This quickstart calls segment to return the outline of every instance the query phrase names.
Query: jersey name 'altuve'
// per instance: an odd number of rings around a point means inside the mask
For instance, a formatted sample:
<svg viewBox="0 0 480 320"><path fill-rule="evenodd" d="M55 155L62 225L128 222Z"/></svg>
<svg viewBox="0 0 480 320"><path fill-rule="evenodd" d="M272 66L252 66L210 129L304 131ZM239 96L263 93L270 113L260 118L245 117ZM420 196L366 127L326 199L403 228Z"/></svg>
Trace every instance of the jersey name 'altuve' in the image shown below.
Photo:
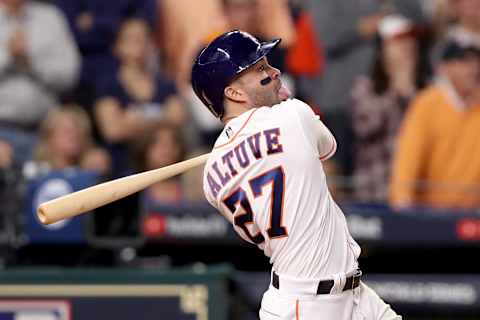
<svg viewBox="0 0 480 320"><path fill-rule="evenodd" d="M220 191L229 181L243 170L247 169L252 163L261 159L264 157L283 152L283 147L280 140L280 128L272 128L251 135L239 143L232 149L226 152L220 157L221 161L214 161L209 168L206 176L209 187L213 195L216 197Z"/></svg>

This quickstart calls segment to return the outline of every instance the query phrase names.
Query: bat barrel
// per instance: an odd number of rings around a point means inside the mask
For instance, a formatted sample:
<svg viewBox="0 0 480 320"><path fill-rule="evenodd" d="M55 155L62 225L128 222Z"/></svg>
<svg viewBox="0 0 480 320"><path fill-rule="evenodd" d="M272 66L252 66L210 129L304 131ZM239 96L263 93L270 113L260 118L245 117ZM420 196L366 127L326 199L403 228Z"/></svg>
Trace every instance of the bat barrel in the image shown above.
<svg viewBox="0 0 480 320"><path fill-rule="evenodd" d="M210 154L206 154L187 160L164 167L132 175L102 183L43 203L37 209L37 217L42 224L49 224L87 212L137 192L163 180L182 173L207 161Z"/></svg>

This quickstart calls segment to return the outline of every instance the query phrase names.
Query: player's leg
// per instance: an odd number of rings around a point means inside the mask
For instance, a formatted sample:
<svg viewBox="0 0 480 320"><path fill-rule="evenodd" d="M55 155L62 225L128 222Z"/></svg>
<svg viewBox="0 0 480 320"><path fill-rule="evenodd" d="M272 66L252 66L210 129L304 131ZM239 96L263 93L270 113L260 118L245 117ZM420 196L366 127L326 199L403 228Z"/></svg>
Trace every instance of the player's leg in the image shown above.
<svg viewBox="0 0 480 320"><path fill-rule="evenodd" d="M282 292L274 288L270 288L264 295L262 301L262 305L259 314L261 320L329 320L333 319L338 320L352 320L353 308L354 304L353 294L350 290L343 292L334 294L306 295L295 295Z"/></svg>
<svg viewBox="0 0 480 320"><path fill-rule="evenodd" d="M400 320L403 318L396 314L394 310L386 303L369 287L362 282L361 282L360 286L355 290L355 306L353 320Z"/></svg>
<svg viewBox="0 0 480 320"><path fill-rule="evenodd" d="M295 297L291 297L280 293L277 289L270 287L264 294L262 300L261 307L259 313L260 320L292 320L296 319L296 301Z"/></svg>

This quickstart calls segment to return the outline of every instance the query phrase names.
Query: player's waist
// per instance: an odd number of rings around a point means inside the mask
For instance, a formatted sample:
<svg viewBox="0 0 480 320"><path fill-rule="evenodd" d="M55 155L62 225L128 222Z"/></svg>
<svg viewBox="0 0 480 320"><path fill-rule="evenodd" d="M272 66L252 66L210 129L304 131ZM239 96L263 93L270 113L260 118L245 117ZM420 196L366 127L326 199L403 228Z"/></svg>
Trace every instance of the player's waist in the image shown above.
<svg viewBox="0 0 480 320"><path fill-rule="evenodd" d="M287 293L296 294L308 295L331 294L340 293L344 291L351 290L358 287L362 274L361 269L357 269L347 273L341 273L333 275L329 278L325 279L306 279L280 275L273 270L271 273L271 286L279 290Z"/></svg>

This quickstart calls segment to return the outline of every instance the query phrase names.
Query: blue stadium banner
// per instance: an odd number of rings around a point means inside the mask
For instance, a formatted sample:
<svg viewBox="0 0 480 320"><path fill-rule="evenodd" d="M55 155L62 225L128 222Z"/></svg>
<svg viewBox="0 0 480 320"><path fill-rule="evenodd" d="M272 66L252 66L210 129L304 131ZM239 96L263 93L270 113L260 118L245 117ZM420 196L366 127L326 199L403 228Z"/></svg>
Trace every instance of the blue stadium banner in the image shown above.
<svg viewBox="0 0 480 320"><path fill-rule="evenodd" d="M26 234L30 243L71 243L80 244L86 242L84 223L83 225L84 216L77 217L60 221L51 225L45 226L40 223L36 215L36 209L41 203L82 189L94 185L97 181L97 175L92 172L74 169L59 171L54 171L29 182L28 186L25 206L26 214Z"/></svg>
<svg viewBox="0 0 480 320"><path fill-rule="evenodd" d="M153 241L163 241L174 240L176 241L215 242L221 241L235 244L239 242L239 238L225 218L218 213L215 209L208 204L191 204L185 203L174 206L168 205L161 205L144 202L143 209L141 216L141 229L144 236Z"/></svg>
<svg viewBox="0 0 480 320"><path fill-rule="evenodd" d="M353 237L361 243L366 243L383 246L422 247L435 248L448 246L453 247L480 246L480 216L478 212L468 211L437 211L425 209L421 209L396 212L385 206L363 205L343 205L342 208L345 213L350 231ZM427 229L429 236L424 236Z"/></svg>
<svg viewBox="0 0 480 320"><path fill-rule="evenodd" d="M422 246L430 248L447 246L451 247L480 246L480 214L476 212L459 211L437 212L430 210L413 210L401 212L395 212L385 206L375 205L347 205L342 205L350 231L353 237L362 244L366 244L393 247L417 247ZM150 241L156 242L169 241L192 241L206 243L217 243L219 239L225 244L238 245L241 241L229 224L218 211L209 205L183 204L175 206L163 205L154 205L146 203L143 207L140 224L144 236ZM425 236L425 230L428 230L428 237Z"/></svg>

